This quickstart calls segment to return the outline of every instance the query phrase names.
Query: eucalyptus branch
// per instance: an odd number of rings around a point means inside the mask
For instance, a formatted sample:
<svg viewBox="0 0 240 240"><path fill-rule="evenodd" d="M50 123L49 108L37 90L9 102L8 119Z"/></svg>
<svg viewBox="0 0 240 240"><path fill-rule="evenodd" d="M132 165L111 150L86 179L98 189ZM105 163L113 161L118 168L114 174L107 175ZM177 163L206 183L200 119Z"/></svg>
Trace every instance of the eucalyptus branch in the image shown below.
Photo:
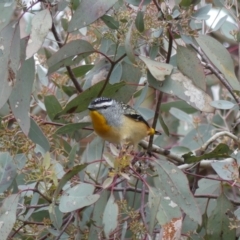
<svg viewBox="0 0 240 240"><path fill-rule="evenodd" d="M152 150L151 151L158 154L162 155L170 159L182 164L183 162L184 164L184 159L180 156L176 154L170 152L170 151L163 148L157 146L153 144L152 146ZM138 144L145 149L149 148L148 147L148 142L144 140L143 140Z"/></svg>
<svg viewBox="0 0 240 240"><path fill-rule="evenodd" d="M220 137L225 136L227 136L232 139L238 144L239 140L239 138L233 134L227 131L225 131L217 133L204 143L204 145L203 145L199 148L194 151L196 155L200 155L203 152L205 152L209 145L215 141Z"/></svg>

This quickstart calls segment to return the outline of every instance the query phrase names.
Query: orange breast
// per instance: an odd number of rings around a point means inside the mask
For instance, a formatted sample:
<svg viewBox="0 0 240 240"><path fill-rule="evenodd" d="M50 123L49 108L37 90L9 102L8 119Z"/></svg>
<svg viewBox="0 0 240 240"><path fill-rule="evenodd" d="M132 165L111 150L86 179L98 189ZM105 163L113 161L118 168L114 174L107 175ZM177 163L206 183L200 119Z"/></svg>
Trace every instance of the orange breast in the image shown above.
<svg viewBox="0 0 240 240"><path fill-rule="evenodd" d="M105 140L106 140L113 143L119 143L120 141L120 135L118 131L113 127L108 125L103 115L96 111L90 111L90 116L92 120L94 131L101 137Z"/></svg>

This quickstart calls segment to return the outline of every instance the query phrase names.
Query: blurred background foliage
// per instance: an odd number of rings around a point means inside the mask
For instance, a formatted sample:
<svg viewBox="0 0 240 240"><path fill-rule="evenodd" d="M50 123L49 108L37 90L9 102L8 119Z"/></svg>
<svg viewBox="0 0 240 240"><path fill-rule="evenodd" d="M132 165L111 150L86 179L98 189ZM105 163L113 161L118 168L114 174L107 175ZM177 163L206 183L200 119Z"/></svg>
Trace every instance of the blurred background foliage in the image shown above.
<svg viewBox="0 0 240 240"><path fill-rule="evenodd" d="M0 234L2 239L158 239L166 240L176 239L240 239L239 226L240 217L239 168L240 163L239 138L240 70L239 66L240 54L240 22L239 18L240 2L236 0L44 0L1 0L0 5L0 138ZM91 100L99 96L111 97L131 105L162 134L141 142L137 153L128 152L120 158L117 146L104 142L93 133L87 107ZM151 156L140 153L151 150Z"/></svg>

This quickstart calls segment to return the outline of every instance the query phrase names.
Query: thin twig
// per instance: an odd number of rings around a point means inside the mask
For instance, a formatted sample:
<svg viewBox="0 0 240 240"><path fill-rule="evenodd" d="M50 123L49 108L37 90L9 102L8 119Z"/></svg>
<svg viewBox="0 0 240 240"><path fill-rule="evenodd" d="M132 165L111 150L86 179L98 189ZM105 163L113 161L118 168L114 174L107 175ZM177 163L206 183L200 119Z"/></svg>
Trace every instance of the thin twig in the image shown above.
<svg viewBox="0 0 240 240"><path fill-rule="evenodd" d="M70 215L68 220L65 225L62 229L58 237L57 236L55 240L59 240L66 229L72 220L74 216L73 211Z"/></svg>
<svg viewBox="0 0 240 240"><path fill-rule="evenodd" d="M111 67L109 71L104 84L101 90L99 91L98 96L99 97L101 96L105 89L108 83L113 70L116 64L122 60L126 55L127 54L123 54L121 57L114 62L111 62Z"/></svg>
<svg viewBox="0 0 240 240"><path fill-rule="evenodd" d="M83 92L83 91L74 74L70 66L66 66L67 71L69 75L69 76L73 83L79 93ZM63 47L64 46L59 36L55 27L54 23L52 23L52 32L58 44L59 48Z"/></svg>

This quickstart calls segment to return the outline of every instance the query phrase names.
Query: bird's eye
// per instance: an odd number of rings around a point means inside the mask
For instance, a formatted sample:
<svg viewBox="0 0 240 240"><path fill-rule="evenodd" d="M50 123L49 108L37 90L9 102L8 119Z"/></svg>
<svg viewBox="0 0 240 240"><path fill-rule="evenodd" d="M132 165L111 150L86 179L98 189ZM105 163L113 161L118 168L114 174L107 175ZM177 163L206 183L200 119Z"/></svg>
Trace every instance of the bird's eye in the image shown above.
<svg viewBox="0 0 240 240"><path fill-rule="evenodd" d="M107 109L107 106L105 106L102 108Z"/></svg>

